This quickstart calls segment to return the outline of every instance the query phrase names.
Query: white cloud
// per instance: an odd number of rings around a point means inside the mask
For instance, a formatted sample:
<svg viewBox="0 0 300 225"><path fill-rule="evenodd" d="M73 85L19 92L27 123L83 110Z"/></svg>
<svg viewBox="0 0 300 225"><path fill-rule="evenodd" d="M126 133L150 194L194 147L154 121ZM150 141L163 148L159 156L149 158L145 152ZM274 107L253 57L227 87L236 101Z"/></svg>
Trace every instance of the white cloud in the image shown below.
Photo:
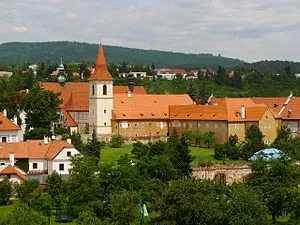
<svg viewBox="0 0 300 225"><path fill-rule="evenodd" d="M71 40L98 43L100 39L106 44L117 45L140 48L192 52L196 53L209 52L251 61L270 59L300 60L300 57L296 50L300 36L300 0L294 0L213 0L119 0L112 1L98 0L16 0L12 1L4 0L0 2L1 13L0 17L0 42L15 41ZM14 24L26 24L25 28ZM13 34L19 32L18 37Z"/></svg>
<svg viewBox="0 0 300 225"><path fill-rule="evenodd" d="M16 26L18 27L14 27L12 28L13 32L22 33L27 32L28 29L24 26Z"/></svg>

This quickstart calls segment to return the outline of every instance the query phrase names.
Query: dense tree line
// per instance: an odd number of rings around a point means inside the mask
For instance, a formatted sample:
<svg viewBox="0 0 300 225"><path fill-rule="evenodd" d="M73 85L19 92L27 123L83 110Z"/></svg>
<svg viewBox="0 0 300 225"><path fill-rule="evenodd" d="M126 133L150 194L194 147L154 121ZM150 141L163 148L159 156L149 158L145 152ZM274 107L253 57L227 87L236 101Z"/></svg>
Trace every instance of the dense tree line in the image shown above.
<svg viewBox="0 0 300 225"><path fill-rule="evenodd" d="M92 44L75 42L60 41L56 42L25 43L17 42L5 43L0 45L0 62L9 64L18 63L37 63L43 61L49 61L56 62L60 57L69 62L80 62L84 60L87 61L94 62L98 47L98 44ZM206 67L216 67L220 65L227 67L232 67L244 63L241 60L223 57L215 56L211 54L189 54L150 50L145 50L121 47L113 46L104 46L108 63L115 63L119 64L123 62L144 65L150 65L153 63L158 66L167 67L179 67L183 68Z"/></svg>
<svg viewBox="0 0 300 225"><path fill-rule="evenodd" d="M0 182L0 204L8 204L10 196L14 195L16 199L12 211L7 218L0 220L0 224L22 224L27 225L47 223L52 214L52 210L59 209L60 213L73 216L76 224L148 224L235 225L270 224L283 215L289 215L289 224L298 224L300 219L299 213L300 195L298 188L300 178L299 167L287 160L267 161L258 161L252 164L253 173L244 184L235 184L231 186L226 186L216 180L212 181L196 180L191 176L191 159L186 138L174 132L166 142L161 141L153 143L145 144L138 142L133 145L131 155L122 156L117 162L109 163L102 163L99 155L92 152L101 152L101 146L96 140L91 139L88 144L83 144L77 133L73 138L82 154L72 158L72 167L69 180L64 180L56 172L47 178L47 188L39 189L37 181L26 181L19 185L13 185L6 179ZM237 140L231 140L234 144Z"/></svg>

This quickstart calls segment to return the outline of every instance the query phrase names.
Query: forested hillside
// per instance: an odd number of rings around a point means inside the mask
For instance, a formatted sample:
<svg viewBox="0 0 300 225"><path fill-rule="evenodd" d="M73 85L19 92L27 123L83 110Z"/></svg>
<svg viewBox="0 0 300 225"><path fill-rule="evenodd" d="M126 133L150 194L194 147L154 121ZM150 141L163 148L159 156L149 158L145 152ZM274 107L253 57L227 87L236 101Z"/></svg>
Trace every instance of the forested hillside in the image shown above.
<svg viewBox="0 0 300 225"><path fill-rule="evenodd" d="M300 64L299 62L283 61L278 60L274 61L269 61L265 60L267 61L261 61L249 64L250 63L246 63L242 66L245 68L253 68L261 72L267 72L275 73L279 74L288 72L286 69L289 68L290 70L289 72L292 73L292 74L296 73L300 73Z"/></svg>
<svg viewBox="0 0 300 225"><path fill-rule="evenodd" d="M62 56L65 62L80 62L84 61L89 62L89 61L94 62L97 49L97 44L82 43L76 42L58 41L60 42L43 42L31 43L15 42L0 44L0 64L38 63L39 62L48 60L56 63ZM154 64L157 66L173 67L192 68L203 68L207 67L211 68L215 68L221 65L225 67L234 67L243 64L244 62L237 59L215 56L208 54L189 54L150 50L145 50L113 46L105 46L105 50L108 62L111 63L123 63L121 62L149 65Z"/></svg>

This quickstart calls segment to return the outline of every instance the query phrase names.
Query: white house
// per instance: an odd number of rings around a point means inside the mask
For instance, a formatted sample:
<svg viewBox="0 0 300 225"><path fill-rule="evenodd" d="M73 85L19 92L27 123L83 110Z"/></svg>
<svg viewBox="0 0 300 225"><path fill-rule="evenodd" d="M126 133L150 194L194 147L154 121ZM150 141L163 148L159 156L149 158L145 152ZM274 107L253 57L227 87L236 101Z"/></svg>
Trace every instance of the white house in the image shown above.
<svg viewBox="0 0 300 225"><path fill-rule="evenodd" d="M0 143L0 166L10 165L14 166L19 160L28 161L29 167L27 174L32 175L51 174L55 171L63 175L68 175L71 167L70 157L75 155L79 153L72 144L68 141L59 140L49 141L47 139L43 140L27 140L26 142L6 143Z"/></svg>
<svg viewBox="0 0 300 225"><path fill-rule="evenodd" d="M23 140L23 137L21 129L17 124L17 119L15 116L13 121L12 121L7 118L7 114L5 109L3 113L0 112L0 143L5 142L18 142Z"/></svg>
<svg viewBox="0 0 300 225"><path fill-rule="evenodd" d="M9 182L15 183L19 183L17 184L24 182L22 181L28 180L28 176L27 176L26 172L25 172L16 166L8 165L4 165L6 166L0 166L0 181L4 179L6 176L11 181Z"/></svg>

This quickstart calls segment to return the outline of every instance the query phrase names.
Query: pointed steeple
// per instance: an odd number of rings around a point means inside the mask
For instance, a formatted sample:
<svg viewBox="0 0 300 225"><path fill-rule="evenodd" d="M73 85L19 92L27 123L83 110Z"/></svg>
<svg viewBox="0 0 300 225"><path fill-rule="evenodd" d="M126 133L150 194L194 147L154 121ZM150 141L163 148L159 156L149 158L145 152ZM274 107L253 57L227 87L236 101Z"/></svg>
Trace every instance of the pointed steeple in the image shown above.
<svg viewBox="0 0 300 225"><path fill-rule="evenodd" d="M106 61L102 44L100 44L98 50L98 52L96 60L96 67L93 73L88 80L91 81L95 80L102 81L112 81L113 79L107 68L107 66Z"/></svg>

